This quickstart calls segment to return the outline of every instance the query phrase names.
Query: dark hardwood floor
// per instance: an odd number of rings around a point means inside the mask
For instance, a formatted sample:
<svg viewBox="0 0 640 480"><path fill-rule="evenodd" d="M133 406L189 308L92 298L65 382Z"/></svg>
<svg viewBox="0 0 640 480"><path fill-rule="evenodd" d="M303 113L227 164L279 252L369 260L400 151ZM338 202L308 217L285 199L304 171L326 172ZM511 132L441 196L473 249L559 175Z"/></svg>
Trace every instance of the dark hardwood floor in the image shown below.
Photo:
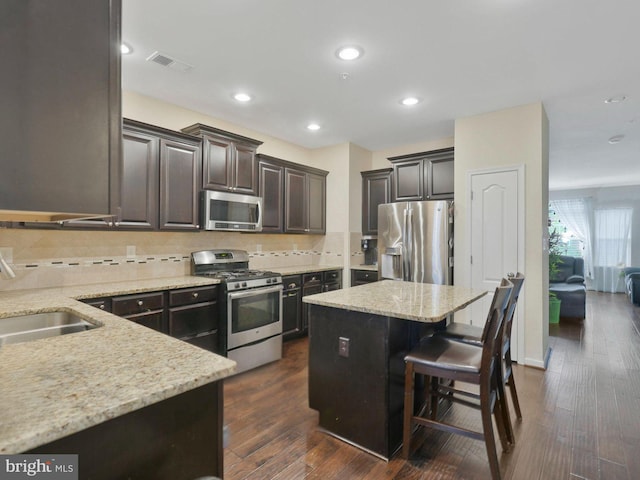
<svg viewBox="0 0 640 480"><path fill-rule="evenodd" d="M640 478L640 308L630 304L626 295L588 292L587 317L584 322L566 321L550 326L550 345L552 352L547 371L515 365L515 376L524 418L522 422L514 422L516 444L512 451L500 457L503 478L517 480L540 479L594 479L611 480ZM396 456L388 463L317 430L317 413L307 406L307 339L285 343L285 359L229 379L225 383L225 421L230 431L230 444L224 455L226 480L341 479L486 479L490 477L486 454L483 442L434 431L425 431L423 445L408 462ZM480 425L479 413L455 404L448 413L456 420L477 429Z"/></svg>

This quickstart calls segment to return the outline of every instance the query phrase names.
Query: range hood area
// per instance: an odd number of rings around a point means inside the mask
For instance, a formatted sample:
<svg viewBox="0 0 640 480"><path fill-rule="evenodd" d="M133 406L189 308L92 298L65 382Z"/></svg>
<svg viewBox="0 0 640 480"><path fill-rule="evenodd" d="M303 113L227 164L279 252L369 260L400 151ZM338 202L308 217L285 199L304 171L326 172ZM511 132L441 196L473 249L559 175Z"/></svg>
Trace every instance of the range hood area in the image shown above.
<svg viewBox="0 0 640 480"><path fill-rule="evenodd" d="M0 91L12 93L5 96L0 114L0 223L38 222L57 223L78 219L111 217L117 209L112 199L117 198L122 133L120 61L119 47L121 36L121 0L67 0L60 2L45 0L3 0L0 4L0 16L3 20L2 41L13 48L0 48L0 60L4 71L0 78Z"/></svg>

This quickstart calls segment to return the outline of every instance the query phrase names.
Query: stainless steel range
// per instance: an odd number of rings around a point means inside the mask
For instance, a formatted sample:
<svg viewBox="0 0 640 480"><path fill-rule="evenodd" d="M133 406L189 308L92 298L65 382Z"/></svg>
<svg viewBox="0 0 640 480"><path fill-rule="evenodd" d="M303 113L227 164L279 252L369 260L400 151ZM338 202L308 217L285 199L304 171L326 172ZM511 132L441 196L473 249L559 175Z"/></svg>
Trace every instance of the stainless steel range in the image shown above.
<svg viewBox="0 0 640 480"><path fill-rule="evenodd" d="M247 251L217 249L194 252L191 255L191 275L213 277L221 280L223 291L221 306L221 318L227 320L222 322L221 329L226 342L227 357L238 363L237 372L239 373L282 358L282 276L274 272L248 269L249 257Z"/></svg>

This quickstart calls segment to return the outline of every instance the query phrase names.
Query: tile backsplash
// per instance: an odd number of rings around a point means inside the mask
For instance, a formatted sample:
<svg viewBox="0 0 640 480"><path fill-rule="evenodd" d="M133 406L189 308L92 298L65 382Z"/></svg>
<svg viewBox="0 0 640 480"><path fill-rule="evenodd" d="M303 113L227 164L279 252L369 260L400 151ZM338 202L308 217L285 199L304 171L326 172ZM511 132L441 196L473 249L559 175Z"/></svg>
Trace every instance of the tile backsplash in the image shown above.
<svg viewBox="0 0 640 480"><path fill-rule="evenodd" d="M243 234L231 232L129 232L20 229L0 228L0 248L13 254L9 260L16 274L16 278L9 280L0 275L0 290L13 290L33 288L42 288L170 276L190 274L190 252L199 250L218 248L229 248L247 250L250 255L250 268L284 267L306 265L344 265L343 253L344 233L330 232L325 235L305 235Z"/></svg>

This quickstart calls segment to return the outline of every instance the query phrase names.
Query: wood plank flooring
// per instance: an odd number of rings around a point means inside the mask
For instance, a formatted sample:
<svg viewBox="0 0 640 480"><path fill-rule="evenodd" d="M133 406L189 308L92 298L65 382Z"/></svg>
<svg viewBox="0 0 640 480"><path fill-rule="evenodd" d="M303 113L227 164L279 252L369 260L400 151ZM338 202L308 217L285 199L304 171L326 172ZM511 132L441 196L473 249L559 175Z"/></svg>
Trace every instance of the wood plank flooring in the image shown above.
<svg viewBox="0 0 640 480"><path fill-rule="evenodd" d="M516 444L512 452L500 456L502 478L516 480L595 479L610 480L640 478L640 307L633 307L625 295L588 292L585 322L566 321L550 326L550 344L552 352L547 371L515 365L515 374L524 420L514 423ZM375 479L421 480L432 479L490 479L486 454L483 442L434 431L425 430L423 445L408 462L396 456L388 463L317 430L317 413L307 407L307 339L285 343L285 359L229 379L225 383L225 421L230 431L230 443L224 454L226 480L338 479L342 480ZM480 428L479 413L455 404L448 413L456 420L474 428Z"/></svg>

